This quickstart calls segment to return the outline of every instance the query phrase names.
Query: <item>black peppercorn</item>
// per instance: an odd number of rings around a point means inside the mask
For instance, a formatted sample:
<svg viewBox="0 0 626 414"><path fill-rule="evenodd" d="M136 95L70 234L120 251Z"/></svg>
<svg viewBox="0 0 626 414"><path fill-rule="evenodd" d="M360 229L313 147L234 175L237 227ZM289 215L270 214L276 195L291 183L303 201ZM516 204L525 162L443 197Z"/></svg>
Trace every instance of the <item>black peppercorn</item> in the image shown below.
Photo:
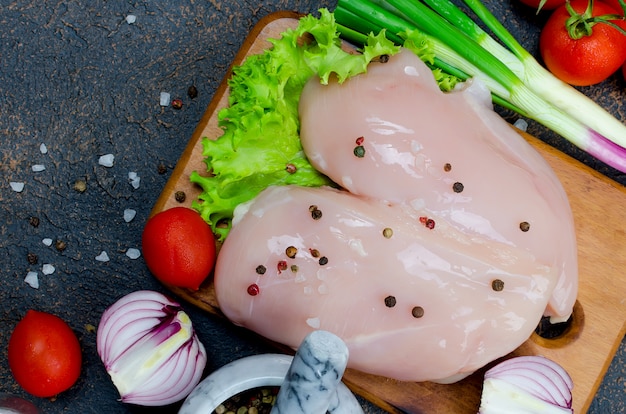
<svg viewBox="0 0 626 414"><path fill-rule="evenodd" d="M384 300L385 305L390 308L394 307L396 304L396 299L395 297L390 295L391 296L387 296Z"/></svg>
<svg viewBox="0 0 626 414"><path fill-rule="evenodd" d="M193 85L190 85L187 91L187 95L192 99L196 98L198 96L198 92L197 88Z"/></svg>
<svg viewBox="0 0 626 414"><path fill-rule="evenodd" d="M183 203L186 199L186 195L184 191L176 191L174 196L176 201L180 203Z"/></svg>
<svg viewBox="0 0 626 414"><path fill-rule="evenodd" d="M498 279L494 279L492 282L492 289L495 291L502 291L504 288L504 283L502 280Z"/></svg>

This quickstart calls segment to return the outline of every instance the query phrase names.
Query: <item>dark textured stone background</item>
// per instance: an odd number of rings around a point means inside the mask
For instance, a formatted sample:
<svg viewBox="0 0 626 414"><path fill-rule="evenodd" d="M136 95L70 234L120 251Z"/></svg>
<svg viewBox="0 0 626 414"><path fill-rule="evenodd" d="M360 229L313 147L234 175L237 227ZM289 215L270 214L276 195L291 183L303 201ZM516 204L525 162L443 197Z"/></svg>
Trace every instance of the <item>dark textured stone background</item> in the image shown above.
<svg viewBox="0 0 626 414"><path fill-rule="evenodd" d="M139 247L142 228L151 208L235 54L249 30L261 17L278 10L314 11L323 6L334 7L334 1L243 0L121 1L91 0L0 0L0 261L2 280L0 291L0 390L30 398L47 413L106 413L143 411L117 402L118 396L96 353L95 336L86 326L96 326L104 309L122 295L140 289L163 290L148 273L142 259L132 260L125 255L126 249ZM52 312L67 321L76 332L83 348L84 366L78 383L53 401L28 397L13 380L6 363L8 338L14 326L29 308ZM207 373L240 356L266 351L247 333L208 317L187 305L198 332L209 353ZM592 413L624 413L624 347L623 343L592 407ZM537 30L542 18L510 1L487 1L532 52L536 52ZM601 85L584 90L617 115L624 119L624 81L617 76ZM554 135L531 123L529 132L557 146L625 185L625 176L592 161ZM158 105L161 90L185 100L181 111ZM29 270L39 271L40 288L32 289L23 280ZM68 246L63 253L42 244L42 238L64 241ZM109 153L115 154L115 164L111 169L98 165L98 156ZM142 178L140 188L133 189L126 175L133 170ZM137 209L136 219L126 224L122 215L125 208ZM85 180L88 188L83 194L72 189L77 178ZM41 266L47 262L57 267L53 275L42 275ZM9 181L26 182L21 194L11 190ZM185 95L190 84L198 87L198 97L192 100ZM104 249L111 261L101 264L94 259ZM26 259L28 252L38 254L38 263L32 266ZM36 173L31 170L33 164L44 164L47 170ZM137 15L136 23L128 25L124 18L129 14ZM29 217L39 217L40 225L36 228L29 224ZM43 142L50 151L44 155L38 149ZM158 173L159 163L168 167L165 174ZM380 412L368 406L368 413Z"/></svg>

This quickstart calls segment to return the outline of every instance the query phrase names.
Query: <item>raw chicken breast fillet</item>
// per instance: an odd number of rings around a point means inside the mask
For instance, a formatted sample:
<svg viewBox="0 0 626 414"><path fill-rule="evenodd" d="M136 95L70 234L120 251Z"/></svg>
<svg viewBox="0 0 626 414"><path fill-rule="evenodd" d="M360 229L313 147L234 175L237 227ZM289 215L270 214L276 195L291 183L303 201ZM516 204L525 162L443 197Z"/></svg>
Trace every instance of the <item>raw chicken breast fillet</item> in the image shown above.
<svg viewBox="0 0 626 414"><path fill-rule="evenodd" d="M440 93L429 69L409 51L403 51L385 63L371 64L368 73L339 84L322 85L315 79L306 85L300 101L301 137L304 148L313 165L343 187L339 190L328 188L270 187L251 202L237 207L231 231L220 252L215 271L215 288L220 308L231 321L276 341L295 348L311 330L322 329L335 333L345 341L350 351L349 368L400 380L452 382L465 377L486 364L514 350L530 336L544 313L559 321L569 318L577 293L576 243L571 212L562 185L542 157L491 109L489 93L476 81L453 93Z"/></svg>

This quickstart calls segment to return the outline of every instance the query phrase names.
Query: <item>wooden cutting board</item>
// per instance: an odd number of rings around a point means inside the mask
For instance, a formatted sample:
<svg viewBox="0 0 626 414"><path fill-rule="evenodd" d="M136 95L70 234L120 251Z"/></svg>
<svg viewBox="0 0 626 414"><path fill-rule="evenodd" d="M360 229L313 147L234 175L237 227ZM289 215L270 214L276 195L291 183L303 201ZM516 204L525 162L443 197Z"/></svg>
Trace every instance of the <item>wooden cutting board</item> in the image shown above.
<svg viewBox="0 0 626 414"><path fill-rule="evenodd" d="M559 339L547 340L534 335L513 354L543 355L556 361L566 368L574 380L574 406L576 414L586 412L615 353L626 331L626 207L626 189L611 180L531 136L523 134L526 139L547 159L562 182L568 194L574 216L579 246L580 290L572 327ZM402 382L348 370L343 379L352 390L391 413L476 413L480 400L484 369L458 383L450 385ZM217 112L227 105L228 88L225 79L218 89L153 209L152 214L176 206L190 206L200 193L200 188L190 184L189 175L194 170L202 174L206 171L202 153L202 137L217 138L222 134L217 122ZM270 46L267 38L278 38L284 30L297 26L297 15L286 11L265 17L251 32L234 60L233 65L238 65L249 55L258 53ZM198 292L168 286L173 293L213 315L223 317L216 301L212 283L208 279ZM174 199L177 191L184 191L187 199L182 204Z"/></svg>

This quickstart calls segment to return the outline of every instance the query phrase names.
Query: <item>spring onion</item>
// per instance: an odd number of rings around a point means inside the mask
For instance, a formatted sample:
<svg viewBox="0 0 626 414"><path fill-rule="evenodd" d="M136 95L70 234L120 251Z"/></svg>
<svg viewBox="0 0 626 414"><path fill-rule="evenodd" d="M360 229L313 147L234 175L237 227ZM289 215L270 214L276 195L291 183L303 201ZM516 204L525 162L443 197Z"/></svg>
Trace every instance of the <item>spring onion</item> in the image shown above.
<svg viewBox="0 0 626 414"><path fill-rule="evenodd" d="M509 359L502 362L490 369L485 373L479 414L520 413L573 413L572 404L572 395L573 381L567 372L557 363L547 358L539 356L522 356Z"/></svg>
<svg viewBox="0 0 626 414"><path fill-rule="evenodd" d="M207 360L205 348L196 336L188 316L177 303L157 292L149 291L136 291L123 297L106 309L102 316L97 333L97 351L121 397L122 402L147 406L162 406L181 400L187 396L199 382Z"/></svg>
<svg viewBox="0 0 626 414"><path fill-rule="evenodd" d="M402 37L416 29L429 37L436 59L459 69L470 76L480 78L498 98L509 103L507 107L544 125L596 158L621 171L626 173L626 127L606 111L572 87L558 80L536 62L531 56L478 0L464 0L484 22L511 50L501 46L449 0L371 0L339 0L335 13L338 24L343 28L357 31L365 26L375 33L377 29L386 29L388 34Z"/></svg>

